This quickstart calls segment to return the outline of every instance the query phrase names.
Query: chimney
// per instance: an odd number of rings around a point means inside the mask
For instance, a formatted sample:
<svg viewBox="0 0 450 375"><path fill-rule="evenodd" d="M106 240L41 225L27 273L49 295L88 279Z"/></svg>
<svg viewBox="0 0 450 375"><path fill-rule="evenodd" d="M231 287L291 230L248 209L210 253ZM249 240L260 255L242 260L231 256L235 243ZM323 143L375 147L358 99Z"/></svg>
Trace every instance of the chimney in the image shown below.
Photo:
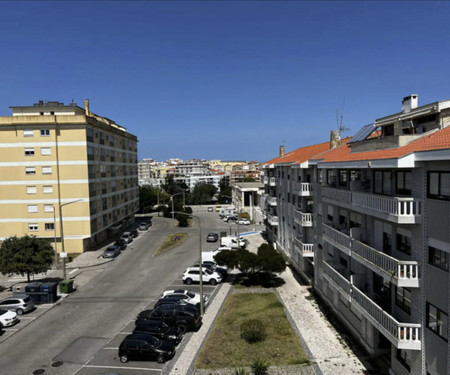
<svg viewBox="0 0 450 375"><path fill-rule="evenodd" d="M85 114L86 116L90 116L89 103L89 99L85 99Z"/></svg>
<svg viewBox="0 0 450 375"><path fill-rule="evenodd" d="M340 146L341 142L340 135L340 131L338 130L332 130L330 136L330 149L333 149L339 146Z"/></svg>
<svg viewBox="0 0 450 375"><path fill-rule="evenodd" d="M416 94L414 94L403 98L402 103L402 113L408 113L413 109L417 108L418 104L418 95Z"/></svg>
<svg viewBox="0 0 450 375"><path fill-rule="evenodd" d="M279 149L279 156L280 158L284 156L285 154L285 146L283 145L281 145Z"/></svg>

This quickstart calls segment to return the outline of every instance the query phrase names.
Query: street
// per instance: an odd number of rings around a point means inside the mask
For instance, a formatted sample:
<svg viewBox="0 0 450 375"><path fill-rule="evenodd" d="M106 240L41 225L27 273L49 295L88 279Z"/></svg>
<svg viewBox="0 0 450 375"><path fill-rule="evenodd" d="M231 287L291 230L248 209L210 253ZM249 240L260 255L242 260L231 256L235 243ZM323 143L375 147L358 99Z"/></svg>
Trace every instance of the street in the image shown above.
<svg viewBox="0 0 450 375"><path fill-rule="evenodd" d="M115 260L80 274L76 279L86 277L88 281L79 287L77 291L17 332L0 344L2 353L0 360L1 373L10 375L39 374L95 374L113 372L115 366L122 368L126 367L117 358L117 348L125 333L131 333L136 315L157 300L163 290L170 286L179 288L183 287L180 276L185 269L198 259L198 224L195 218L190 228L175 228L189 233L189 238L185 243L156 257L152 256L172 229L171 219L155 218L153 226L147 232L141 232L140 236ZM206 243L205 239L208 232L229 231L230 225L219 220L217 213L193 213L201 217L203 250L218 248L219 243ZM132 362L129 370L121 370L121 374L136 374L140 368L147 373L160 373L165 365L160 365L153 362ZM206 286L205 294L213 292L214 288ZM192 286L193 291L199 286Z"/></svg>

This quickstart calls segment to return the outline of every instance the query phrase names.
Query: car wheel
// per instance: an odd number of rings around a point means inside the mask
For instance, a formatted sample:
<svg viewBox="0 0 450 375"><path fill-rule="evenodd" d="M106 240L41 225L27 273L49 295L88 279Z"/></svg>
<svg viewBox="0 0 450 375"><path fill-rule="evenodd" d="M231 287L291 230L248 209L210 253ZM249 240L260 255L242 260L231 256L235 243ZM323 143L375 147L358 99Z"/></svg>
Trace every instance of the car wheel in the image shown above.
<svg viewBox="0 0 450 375"><path fill-rule="evenodd" d="M177 327L178 331L184 334L186 331L186 326L183 324L178 324Z"/></svg>
<svg viewBox="0 0 450 375"><path fill-rule="evenodd" d="M211 279L209 283L211 284L209 285L216 285L217 283L218 282L214 279Z"/></svg>
<svg viewBox="0 0 450 375"><path fill-rule="evenodd" d="M161 354L157 356L157 362L159 363L163 363L165 362L165 358L164 355Z"/></svg>
<svg viewBox="0 0 450 375"><path fill-rule="evenodd" d="M192 283L192 279L188 278L185 280L185 282L187 285L191 285Z"/></svg>
<svg viewBox="0 0 450 375"><path fill-rule="evenodd" d="M23 314L24 312L24 310L19 308L19 309L16 310L17 315L19 315L19 316Z"/></svg>
<svg viewBox="0 0 450 375"><path fill-rule="evenodd" d="M127 354L122 354L120 357L120 362L124 363L128 362L129 359Z"/></svg>

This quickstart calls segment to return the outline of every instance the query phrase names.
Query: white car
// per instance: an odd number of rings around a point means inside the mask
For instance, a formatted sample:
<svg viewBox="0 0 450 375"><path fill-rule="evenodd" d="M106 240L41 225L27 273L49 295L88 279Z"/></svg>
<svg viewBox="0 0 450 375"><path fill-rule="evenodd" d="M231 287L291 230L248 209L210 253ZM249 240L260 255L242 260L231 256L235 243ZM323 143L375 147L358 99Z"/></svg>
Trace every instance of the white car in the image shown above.
<svg viewBox="0 0 450 375"><path fill-rule="evenodd" d="M224 250L232 250L231 248L225 247L218 247L220 248L210 251L208 251L202 252L202 262L210 261L215 262L214 260L214 256Z"/></svg>
<svg viewBox="0 0 450 375"><path fill-rule="evenodd" d="M161 296L161 298L166 298L172 296L181 296L183 300L190 304L197 306L199 306L200 302L200 294L192 292L188 290L178 289L174 290L168 290L164 292ZM208 304L208 298L207 296L203 296L204 306L206 307Z"/></svg>
<svg viewBox="0 0 450 375"><path fill-rule="evenodd" d="M8 327L13 325L17 323L19 319L18 320L18 316L16 312L4 309L0 309L0 323L2 327Z"/></svg>
<svg viewBox="0 0 450 375"><path fill-rule="evenodd" d="M222 282L222 276L218 273L210 270L206 268L202 268L202 281L211 285L215 285L218 283ZM200 282L200 271L199 267L190 267L184 273L182 278L183 282L189 285L195 282Z"/></svg>
<svg viewBox="0 0 450 375"><path fill-rule="evenodd" d="M241 225L250 225L250 223L251 223L249 219L243 218L242 218L238 220L238 224Z"/></svg>

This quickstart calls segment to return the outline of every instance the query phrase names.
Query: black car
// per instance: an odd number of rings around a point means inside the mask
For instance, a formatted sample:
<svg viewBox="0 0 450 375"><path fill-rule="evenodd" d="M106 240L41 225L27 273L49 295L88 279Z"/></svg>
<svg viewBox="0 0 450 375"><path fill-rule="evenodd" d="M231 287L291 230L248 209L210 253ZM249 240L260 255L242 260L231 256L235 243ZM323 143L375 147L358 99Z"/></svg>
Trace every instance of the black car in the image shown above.
<svg viewBox="0 0 450 375"><path fill-rule="evenodd" d="M163 363L173 357L175 353L175 347L173 343L169 341L163 341L151 335L142 333L132 333L134 334L127 335L119 346L118 354L121 362L125 363L132 359L141 360L155 360L159 363Z"/></svg>
<svg viewBox="0 0 450 375"><path fill-rule="evenodd" d="M219 238L218 234L216 233L209 233L207 236L206 241L209 242L217 242Z"/></svg>
<svg viewBox="0 0 450 375"><path fill-rule="evenodd" d="M183 299L170 296L171 297L163 297L158 300L154 306L154 308L156 308L163 305L180 305L194 307L192 308L199 309L194 304L190 304Z"/></svg>
<svg viewBox="0 0 450 375"><path fill-rule="evenodd" d="M136 326L133 333L144 333L149 334L159 339L166 341L170 341L177 345L181 342L183 335L177 328L169 326L160 320L146 319L148 320L142 320L140 325Z"/></svg>
<svg viewBox="0 0 450 375"><path fill-rule="evenodd" d="M139 234L137 229L132 230L130 232L132 237L134 238L138 237Z"/></svg>
<svg viewBox="0 0 450 375"><path fill-rule="evenodd" d="M122 250L125 250L127 246L127 242L123 239L117 239L114 244L114 245L118 247Z"/></svg>
<svg viewBox="0 0 450 375"><path fill-rule="evenodd" d="M195 306L179 305L162 305L155 309L145 310L141 313L139 315L135 322L136 326L141 325L143 320L150 319L155 319L160 320L170 326L175 327L182 332L197 330L200 328L202 321L199 310Z"/></svg>

